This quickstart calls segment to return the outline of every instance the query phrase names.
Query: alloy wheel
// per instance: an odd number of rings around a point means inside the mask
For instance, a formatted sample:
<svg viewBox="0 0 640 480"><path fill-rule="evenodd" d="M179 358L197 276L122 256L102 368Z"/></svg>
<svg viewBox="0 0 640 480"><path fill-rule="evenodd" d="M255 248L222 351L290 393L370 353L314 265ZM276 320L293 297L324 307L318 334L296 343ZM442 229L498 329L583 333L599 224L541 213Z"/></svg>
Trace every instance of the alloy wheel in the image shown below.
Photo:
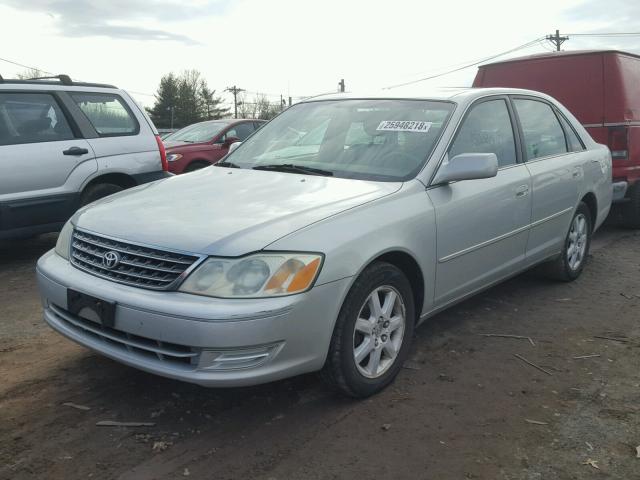
<svg viewBox="0 0 640 480"><path fill-rule="evenodd" d="M377 378L383 375L394 363L402 345L406 322L406 311L403 298L396 289L390 286L380 286L370 293L361 308L356 320L353 338L353 355L358 371L367 378Z"/></svg>
<svg viewBox="0 0 640 480"><path fill-rule="evenodd" d="M588 223L584 214L581 213L576 215L572 223L568 238L568 242L566 254L569 267L574 271L578 269L583 262L587 246L588 238Z"/></svg>

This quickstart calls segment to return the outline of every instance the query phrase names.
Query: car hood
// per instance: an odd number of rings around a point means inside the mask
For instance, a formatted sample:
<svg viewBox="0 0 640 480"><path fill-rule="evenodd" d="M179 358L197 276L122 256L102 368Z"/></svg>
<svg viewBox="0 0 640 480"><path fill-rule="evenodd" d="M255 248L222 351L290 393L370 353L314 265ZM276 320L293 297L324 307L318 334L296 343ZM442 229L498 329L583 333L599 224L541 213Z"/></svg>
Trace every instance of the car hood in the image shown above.
<svg viewBox="0 0 640 480"><path fill-rule="evenodd" d="M211 145L209 143L205 142L192 143L188 142L171 141L169 142L164 142L165 149L169 153L173 151L196 150L200 150L205 147L210 147Z"/></svg>
<svg viewBox="0 0 640 480"><path fill-rule="evenodd" d="M401 183L377 182L254 170L212 167L129 189L98 201L78 211L72 222L79 228L120 239L166 248L213 255L235 256L263 249L281 237L340 212L391 194L400 189Z"/></svg>

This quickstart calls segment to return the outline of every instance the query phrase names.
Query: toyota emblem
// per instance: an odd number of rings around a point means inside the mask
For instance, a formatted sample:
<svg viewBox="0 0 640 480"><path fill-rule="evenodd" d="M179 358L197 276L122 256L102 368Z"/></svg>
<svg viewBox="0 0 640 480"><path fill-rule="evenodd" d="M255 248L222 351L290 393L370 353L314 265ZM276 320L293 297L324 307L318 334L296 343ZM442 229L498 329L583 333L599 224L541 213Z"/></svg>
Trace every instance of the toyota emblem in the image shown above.
<svg viewBox="0 0 640 480"><path fill-rule="evenodd" d="M118 266L121 260L120 254L115 251L108 251L103 255L102 262L106 269L112 269Z"/></svg>

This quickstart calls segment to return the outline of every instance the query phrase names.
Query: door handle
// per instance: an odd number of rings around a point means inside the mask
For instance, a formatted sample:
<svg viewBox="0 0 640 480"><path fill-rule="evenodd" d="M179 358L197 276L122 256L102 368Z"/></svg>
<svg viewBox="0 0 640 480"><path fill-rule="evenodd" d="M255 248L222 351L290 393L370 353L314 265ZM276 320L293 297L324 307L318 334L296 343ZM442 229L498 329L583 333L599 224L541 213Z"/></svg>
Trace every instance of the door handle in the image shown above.
<svg viewBox="0 0 640 480"><path fill-rule="evenodd" d="M89 153L88 149L75 146L63 151L63 155L72 156L77 156L84 155Z"/></svg>
<svg viewBox="0 0 640 480"><path fill-rule="evenodd" d="M516 190L516 197L523 197L527 195L529 191L529 186L527 185L520 185Z"/></svg>

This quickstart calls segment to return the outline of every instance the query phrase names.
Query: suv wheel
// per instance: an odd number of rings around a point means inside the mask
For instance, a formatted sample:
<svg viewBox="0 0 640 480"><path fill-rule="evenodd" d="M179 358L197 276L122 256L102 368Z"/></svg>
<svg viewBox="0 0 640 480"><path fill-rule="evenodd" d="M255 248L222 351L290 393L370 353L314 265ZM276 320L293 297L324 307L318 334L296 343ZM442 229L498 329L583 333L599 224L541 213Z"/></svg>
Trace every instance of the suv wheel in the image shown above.
<svg viewBox="0 0 640 480"><path fill-rule="evenodd" d="M87 187L81 196L80 206L84 206L97 200L112 194L122 191L123 189L121 186L113 184L107 183L101 183Z"/></svg>
<svg viewBox="0 0 640 480"><path fill-rule="evenodd" d="M545 265L547 275L552 278L567 282L572 281L579 277L587 260L590 246L592 231L592 224L591 215L589 209L585 203L581 202L578 207L575 213L565 240L564 248L560 256L555 260Z"/></svg>
<svg viewBox="0 0 640 480"><path fill-rule="evenodd" d="M415 322L415 310L412 289L406 276L396 267L387 263L379 262L365 269L349 291L338 317L332 338L326 363L322 373L325 380L346 395L360 398L369 396L381 390L391 383L400 370L410 348Z"/></svg>

